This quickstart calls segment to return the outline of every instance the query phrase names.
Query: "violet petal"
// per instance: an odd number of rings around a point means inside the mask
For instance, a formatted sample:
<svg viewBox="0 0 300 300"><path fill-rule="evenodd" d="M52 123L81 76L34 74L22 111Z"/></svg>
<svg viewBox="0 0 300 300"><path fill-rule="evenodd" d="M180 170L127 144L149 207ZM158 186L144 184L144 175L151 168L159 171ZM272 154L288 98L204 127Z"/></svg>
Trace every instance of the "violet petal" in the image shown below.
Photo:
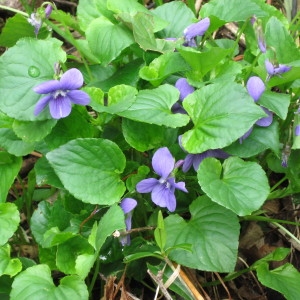
<svg viewBox="0 0 300 300"><path fill-rule="evenodd" d="M282 74L287 72L292 69L291 68L291 67L285 65L279 64L279 67L275 68L275 74Z"/></svg>
<svg viewBox="0 0 300 300"><path fill-rule="evenodd" d="M58 90L62 89L61 88L60 82L57 80L50 80L45 82L44 82L33 88L33 89L36 93L43 94L47 94L55 92Z"/></svg>
<svg viewBox="0 0 300 300"><path fill-rule="evenodd" d="M137 203L137 201L135 199L131 198L125 198L121 201L120 206L122 209L125 215L126 214L130 212L136 207Z"/></svg>
<svg viewBox="0 0 300 300"><path fill-rule="evenodd" d="M175 210L176 206L176 199L173 191L169 188L162 184L158 185L153 189L153 190L151 194L151 198L153 202L157 205L161 207L167 207L168 210L172 212L173 211Z"/></svg>
<svg viewBox="0 0 300 300"><path fill-rule="evenodd" d="M160 184L158 179L153 178L149 178L141 181L136 185L136 188L137 192L142 193L147 193L151 192L154 188L155 186Z"/></svg>
<svg viewBox="0 0 300 300"><path fill-rule="evenodd" d="M207 17L203 19L196 23L192 24L185 29L184 32L184 36L187 41L188 41L196 37L197 36L203 36L209 27L210 25L210 19Z"/></svg>
<svg viewBox="0 0 300 300"><path fill-rule="evenodd" d="M247 88L248 92L255 102L257 102L262 94L265 90L265 86L263 82L260 78L256 76L253 76L249 78L247 82Z"/></svg>
<svg viewBox="0 0 300 300"><path fill-rule="evenodd" d="M168 181L171 185L173 188L178 189L184 192L188 193L187 189L185 187L185 182L177 182L176 184L175 179L176 178L171 177L173 178L169 178Z"/></svg>
<svg viewBox="0 0 300 300"><path fill-rule="evenodd" d="M166 179L173 170L174 169L175 161L174 157L172 155L167 147L163 147L158 149L153 156L152 161L152 165L155 172L163 178Z"/></svg>
<svg viewBox="0 0 300 300"><path fill-rule="evenodd" d="M245 139L249 137L253 130L253 125L243 136L239 138L240 145L241 143L242 145L242 143Z"/></svg>
<svg viewBox="0 0 300 300"><path fill-rule="evenodd" d="M189 94L193 93L195 89L189 84L186 78L181 78L176 81L175 86L179 91L180 93L179 99L182 100L188 96Z"/></svg>
<svg viewBox="0 0 300 300"><path fill-rule="evenodd" d="M189 154L185 157L184 162L182 167L182 171L184 172L188 172L192 165L193 165L194 159L194 154Z"/></svg>
<svg viewBox="0 0 300 300"><path fill-rule="evenodd" d="M48 104L51 99L52 99L52 95L46 95L46 96L40 99L37 103L34 110L34 115L38 115L43 109L44 111L44 109Z"/></svg>
<svg viewBox="0 0 300 300"><path fill-rule="evenodd" d="M83 83L83 78L82 74L78 69L74 68L72 68L65 72L60 79L61 87L61 89L66 90L73 90L82 87Z"/></svg>
<svg viewBox="0 0 300 300"><path fill-rule="evenodd" d="M297 125L295 128L295 136L300 136L300 125Z"/></svg>
<svg viewBox="0 0 300 300"><path fill-rule="evenodd" d="M49 107L51 116L55 119L58 119L63 118L67 116L71 113L71 101L67 96L63 97L64 96L59 96L55 99L52 99L49 103Z"/></svg>
<svg viewBox="0 0 300 300"><path fill-rule="evenodd" d="M68 92L67 95L73 103L81 105L88 105L90 102L90 97L86 92L79 90L72 90Z"/></svg>
<svg viewBox="0 0 300 300"><path fill-rule="evenodd" d="M265 65L267 72L270 76L273 76L275 73L274 65L268 60L265 60Z"/></svg>
<svg viewBox="0 0 300 300"><path fill-rule="evenodd" d="M271 125L273 120L273 113L267 109L263 107L261 107L263 110L268 116L266 117L264 117L258 120L255 124L262 127L267 127Z"/></svg>
<svg viewBox="0 0 300 300"><path fill-rule="evenodd" d="M48 4L45 9L45 14L46 18L49 18L50 14L51 14L53 9L52 5Z"/></svg>

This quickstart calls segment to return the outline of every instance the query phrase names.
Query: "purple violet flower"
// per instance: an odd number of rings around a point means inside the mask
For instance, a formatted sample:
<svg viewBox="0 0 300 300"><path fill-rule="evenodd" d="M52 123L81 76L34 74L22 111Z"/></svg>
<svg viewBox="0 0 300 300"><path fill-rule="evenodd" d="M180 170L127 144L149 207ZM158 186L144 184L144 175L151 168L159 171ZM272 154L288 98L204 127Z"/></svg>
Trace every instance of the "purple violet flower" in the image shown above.
<svg viewBox="0 0 300 300"><path fill-rule="evenodd" d="M195 40L197 36L203 36L209 27L210 25L210 19L207 17L203 19L196 23L189 25L184 31L185 46L195 47L197 45Z"/></svg>
<svg viewBox="0 0 300 300"><path fill-rule="evenodd" d="M30 17L27 19L30 24L34 27L34 32L36 36L37 36L40 29L42 25L42 20L40 16L38 15L40 14L35 13L31 13Z"/></svg>
<svg viewBox="0 0 300 300"><path fill-rule="evenodd" d="M258 46L262 53L266 53L266 50L267 48L263 33L262 34L262 30L261 29L258 33Z"/></svg>
<svg viewBox="0 0 300 300"><path fill-rule="evenodd" d="M33 88L34 91L39 94L48 94L42 98L38 101L34 110L34 114L37 115L49 104L50 114L54 119L58 119L66 117L71 113L71 109L72 103L82 105L88 105L90 101L90 98L88 94L82 91L78 90L83 84L83 77L81 73L78 69L72 68L64 73L60 79L61 80L50 80L43 83Z"/></svg>
<svg viewBox="0 0 300 300"><path fill-rule="evenodd" d="M131 198L125 198L121 201L120 206L125 214L125 218L126 230L131 230L132 222L132 216L133 210L136 206L137 205L137 201L135 199ZM121 236L120 239L122 246L129 245L130 243L130 235L128 234L125 236Z"/></svg>
<svg viewBox="0 0 300 300"><path fill-rule="evenodd" d="M265 40L262 26L261 21L262 20L257 19L256 16L253 16L250 20L251 23L254 29L257 39L258 46L262 53L266 53L267 47Z"/></svg>
<svg viewBox="0 0 300 300"><path fill-rule="evenodd" d="M174 176L172 173L175 167L175 160L170 152L167 147L163 147L158 149L154 154L152 160L152 166L154 170L160 177L159 179L153 178L144 179L137 184L136 189L139 193L147 193L151 192L151 198L153 202L157 205L161 207L166 207L172 213L176 208L176 199L174 194L176 189L186 192L188 192L185 187L185 182L180 182L176 183Z"/></svg>
<svg viewBox="0 0 300 300"><path fill-rule="evenodd" d="M273 64L267 59L265 62L265 66L268 74L268 78L269 80L272 76L279 75L280 75L287 72L292 68L286 65L280 64L277 67Z"/></svg>
<svg viewBox="0 0 300 300"><path fill-rule="evenodd" d="M247 83L247 88L249 95L253 98L254 102L257 102L265 90L265 86L263 82L260 78L256 76L251 76L253 77L250 77ZM255 124L256 124L263 127L266 127L270 126L273 120L273 113L268 110L268 109L261 106L262 110L269 116L259 119Z"/></svg>
<svg viewBox="0 0 300 300"><path fill-rule="evenodd" d="M248 79L246 87L249 94L255 102L257 102L265 90L265 86L263 82L260 78L256 76L253 76ZM267 117L264 117L258 120L257 120L255 124L262 127L267 127L271 125L273 120L273 113L266 108L261 106L260 106L263 111L267 114ZM249 135L250 135L253 129L253 127L251 127L239 140L241 144Z"/></svg>
<svg viewBox="0 0 300 300"><path fill-rule="evenodd" d="M187 172L189 171L192 166L193 166L194 170L197 172L201 163L205 158L212 157L216 158L225 159L229 157L230 155L221 149L210 149L212 150L207 150L201 153L197 154L187 154L182 165L182 171L186 173ZM179 144L181 148L185 153L186 151L183 147L181 142L182 136L179 136L178 139Z"/></svg>
<svg viewBox="0 0 300 300"><path fill-rule="evenodd" d="M45 9L45 17L48 19L49 18L51 14L53 9L52 5L48 4Z"/></svg>
<svg viewBox="0 0 300 300"><path fill-rule="evenodd" d="M182 167L182 171L184 172L188 172L191 167L193 166L194 170L197 172L201 163L205 158L212 157L216 158L225 159L229 157L230 155L224 151L220 149L214 149L212 150L208 150L203 152L199 154L188 154L184 160L183 166Z"/></svg>

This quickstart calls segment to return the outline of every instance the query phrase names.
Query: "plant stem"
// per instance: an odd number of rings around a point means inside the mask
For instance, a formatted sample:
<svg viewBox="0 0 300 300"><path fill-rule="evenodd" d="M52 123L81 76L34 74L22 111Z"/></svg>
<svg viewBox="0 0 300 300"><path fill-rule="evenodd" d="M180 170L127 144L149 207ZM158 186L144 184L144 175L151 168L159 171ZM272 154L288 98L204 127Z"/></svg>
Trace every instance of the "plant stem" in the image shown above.
<svg viewBox="0 0 300 300"><path fill-rule="evenodd" d="M278 223L277 222L273 222L273 224L280 228L283 232L284 230L285 235L286 234L300 245L300 240L288 230L284 227Z"/></svg>
<svg viewBox="0 0 300 300"><path fill-rule="evenodd" d="M241 220L254 221L268 222L271 223L276 224L280 223L285 224L297 226L300 226L300 223L289 221L282 220L278 219L271 219L267 217L261 216L244 216L246 217L241 217Z"/></svg>
<svg viewBox="0 0 300 300"><path fill-rule="evenodd" d="M270 192L272 192L281 184L286 180L289 178L286 176L285 176L280 180L271 188Z"/></svg>
<svg viewBox="0 0 300 300"><path fill-rule="evenodd" d="M97 278L98 276L100 265L100 260L98 256L96 262L93 276L88 289L89 294L91 299L92 299L91 295Z"/></svg>
<svg viewBox="0 0 300 300"><path fill-rule="evenodd" d="M0 9L1 9L9 11L23 15L23 16L27 17L29 16L26 12L20 11L20 10L9 7L2 5L0 5Z"/></svg>

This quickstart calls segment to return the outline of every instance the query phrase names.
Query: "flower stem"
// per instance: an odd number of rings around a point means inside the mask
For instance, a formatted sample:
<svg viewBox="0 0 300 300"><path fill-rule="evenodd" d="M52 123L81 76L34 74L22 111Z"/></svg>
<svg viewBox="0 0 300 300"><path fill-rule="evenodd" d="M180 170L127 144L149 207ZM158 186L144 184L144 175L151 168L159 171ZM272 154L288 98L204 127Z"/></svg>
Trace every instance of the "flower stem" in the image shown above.
<svg viewBox="0 0 300 300"><path fill-rule="evenodd" d="M26 17L30 16L25 12L21 11L20 10L9 7L8 6L0 5L0 9L1 9L9 11L20 14Z"/></svg>

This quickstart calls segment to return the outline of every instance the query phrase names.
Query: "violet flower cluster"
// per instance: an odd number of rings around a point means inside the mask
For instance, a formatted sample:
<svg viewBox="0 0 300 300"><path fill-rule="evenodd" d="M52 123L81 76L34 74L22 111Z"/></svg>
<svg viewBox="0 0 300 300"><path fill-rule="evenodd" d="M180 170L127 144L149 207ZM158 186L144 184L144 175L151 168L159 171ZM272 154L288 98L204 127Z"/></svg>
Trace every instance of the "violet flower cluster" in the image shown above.
<svg viewBox="0 0 300 300"><path fill-rule="evenodd" d="M247 89L249 94L255 102L257 102L265 90L265 85L263 81L258 77L257 76L253 76L248 79L247 84ZM273 120L273 113L266 108L262 106L260 106L263 111L267 114L267 117L264 117L258 120L255 124L262 127L267 127L271 125ZM251 133L253 129L253 125L240 139L240 143L242 143Z"/></svg>
<svg viewBox="0 0 300 300"><path fill-rule="evenodd" d="M88 105L90 101L89 95L83 91L77 90L83 86L83 77L81 72L77 68L72 68L64 73L59 80L53 80L47 81L33 88L34 91L39 94L47 94L38 101L36 105L34 110L34 114L37 115L43 111L47 105L49 105L50 113L53 118L56 119L67 117L71 112L72 103L82 105Z"/></svg>
<svg viewBox="0 0 300 300"><path fill-rule="evenodd" d="M157 205L161 207L165 207L171 212L175 211L176 207L175 189L178 189L184 192L188 192L186 188L184 182L175 182L175 178L173 172L178 166L175 164L175 160L170 152L167 147L163 147L158 149L154 154L152 160L152 166L156 174L157 174L161 177L159 179L155 178L151 178L145 179L139 182L136 186L137 192L142 193L151 193L151 198L153 202Z"/></svg>

